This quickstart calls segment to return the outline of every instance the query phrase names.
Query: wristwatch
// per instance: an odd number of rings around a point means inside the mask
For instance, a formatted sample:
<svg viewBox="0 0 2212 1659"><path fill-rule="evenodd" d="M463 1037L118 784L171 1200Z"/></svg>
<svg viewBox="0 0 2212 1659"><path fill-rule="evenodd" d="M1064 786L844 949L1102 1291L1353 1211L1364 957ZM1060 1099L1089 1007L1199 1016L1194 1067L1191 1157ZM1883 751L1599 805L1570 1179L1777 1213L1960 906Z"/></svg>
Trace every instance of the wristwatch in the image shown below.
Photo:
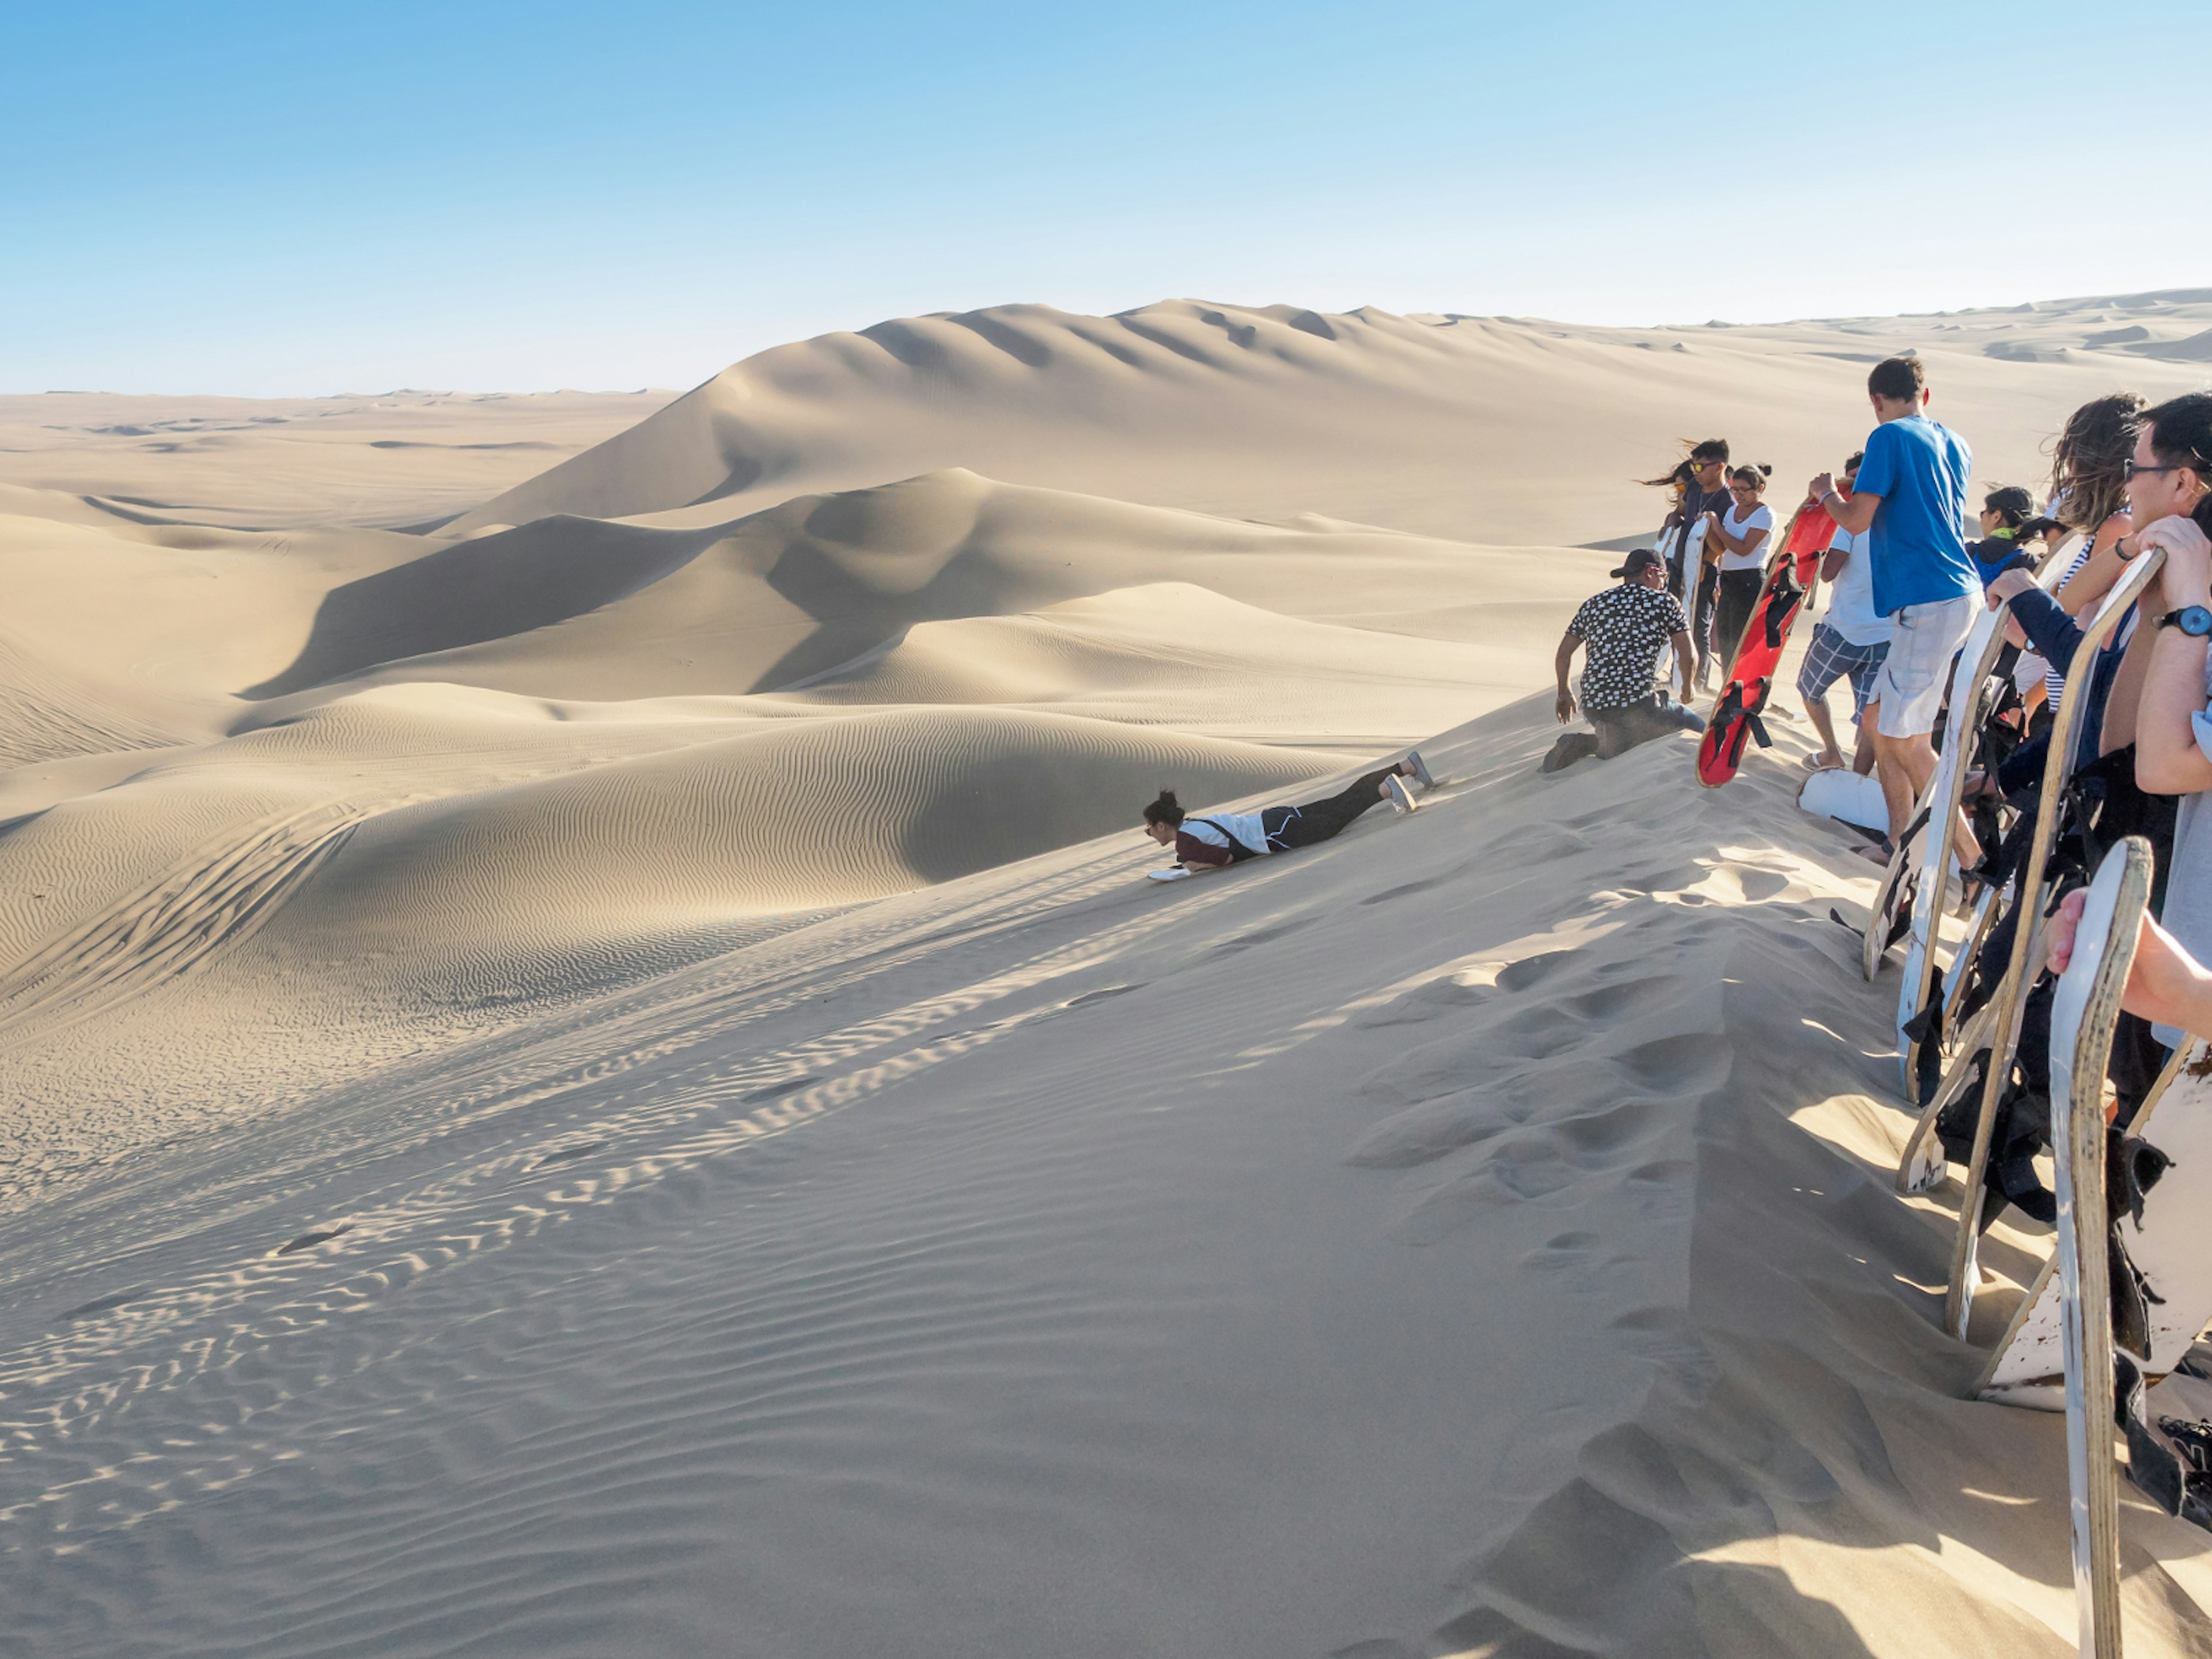
<svg viewBox="0 0 2212 1659"><path fill-rule="evenodd" d="M2171 611L2159 618L2160 628L2178 627L2185 635L2197 638L2203 638L2212 635L2212 611L2202 606L2191 605Z"/></svg>

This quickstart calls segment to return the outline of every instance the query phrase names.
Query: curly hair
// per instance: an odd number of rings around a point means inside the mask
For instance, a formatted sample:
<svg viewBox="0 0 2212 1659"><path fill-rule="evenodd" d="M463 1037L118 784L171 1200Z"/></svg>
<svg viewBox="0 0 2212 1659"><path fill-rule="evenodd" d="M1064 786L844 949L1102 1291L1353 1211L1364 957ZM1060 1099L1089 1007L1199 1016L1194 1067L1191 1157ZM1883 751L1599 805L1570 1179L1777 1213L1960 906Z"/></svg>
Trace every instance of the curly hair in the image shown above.
<svg viewBox="0 0 2212 1659"><path fill-rule="evenodd" d="M2147 403L2134 392L2117 392L2086 403L2072 414L2054 447L2051 489L2051 514L2068 527L2093 533L2110 517L2125 507L2124 471L2137 439Z"/></svg>

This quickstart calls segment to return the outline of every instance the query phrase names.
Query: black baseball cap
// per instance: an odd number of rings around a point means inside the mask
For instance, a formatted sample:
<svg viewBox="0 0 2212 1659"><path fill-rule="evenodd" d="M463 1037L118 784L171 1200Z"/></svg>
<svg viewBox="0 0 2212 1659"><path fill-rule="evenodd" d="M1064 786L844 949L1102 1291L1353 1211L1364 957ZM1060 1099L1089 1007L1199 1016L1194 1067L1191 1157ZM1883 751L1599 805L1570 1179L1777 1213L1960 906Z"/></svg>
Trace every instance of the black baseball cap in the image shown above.
<svg viewBox="0 0 2212 1659"><path fill-rule="evenodd" d="M1611 575L1617 579L1633 577L1650 568L1664 568L1666 562L1654 550L1644 548L1632 550L1626 556L1622 566L1612 571Z"/></svg>
<svg viewBox="0 0 2212 1659"><path fill-rule="evenodd" d="M2033 497L2027 489L2017 485L1999 487L1990 491L1984 501L1984 509L2014 514L2024 519L2034 516L2036 509Z"/></svg>

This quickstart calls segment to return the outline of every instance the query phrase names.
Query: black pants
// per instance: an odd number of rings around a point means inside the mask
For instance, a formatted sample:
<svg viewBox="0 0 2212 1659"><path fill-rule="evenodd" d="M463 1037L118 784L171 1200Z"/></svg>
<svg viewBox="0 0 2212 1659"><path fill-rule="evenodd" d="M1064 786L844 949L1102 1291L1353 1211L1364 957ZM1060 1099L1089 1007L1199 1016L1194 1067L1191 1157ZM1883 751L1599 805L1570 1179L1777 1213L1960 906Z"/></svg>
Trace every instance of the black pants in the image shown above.
<svg viewBox="0 0 2212 1659"><path fill-rule="evenodd" d="M1280 806L1264 809L1261 820L1271 844L1276 850L1288 850L1320 842L1335 836L1382 799L1378 792L1385 780L1398 771L1395 763L1364 775L1335 795L1300 806Z"/></svg>
<svg viewBox="0 0 2212 1659"><path fill-rule="evenodd" d="M1676 731L1703 732L1705 721L1681 703L1662 701L1656 693L1638 702L1614 709L1587 711L1598 736L1598 757L1608 760L1638 744Z"/></svg>
<svg viewBox="0 0 2212 1659"><path fill-rule="evenodd" d="M1731 666L1746 626L1757 605L1765 574L1760 568L1720 571L1713 626L1713 651L1725 669Z"/></svg>
<svg viewBox="0 0 2212 1659"><path fill-rule="evenodd" d="M1693 605L1690 611L1692 639L1694 650L1701 661L1710 657L1713 652L1718 572L1717 566L1702 564Z"/></svg>

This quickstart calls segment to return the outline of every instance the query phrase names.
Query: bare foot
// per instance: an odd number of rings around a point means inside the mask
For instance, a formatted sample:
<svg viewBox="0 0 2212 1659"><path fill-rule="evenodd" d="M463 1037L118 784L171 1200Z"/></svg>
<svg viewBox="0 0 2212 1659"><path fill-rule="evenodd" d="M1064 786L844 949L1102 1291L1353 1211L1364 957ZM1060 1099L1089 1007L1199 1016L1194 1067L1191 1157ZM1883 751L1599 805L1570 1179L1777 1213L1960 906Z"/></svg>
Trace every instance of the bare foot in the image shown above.
<svg viewBox="0 0 2212 1659"><path fill-rule="evenodd" d="M1854 848L1855 853L1874 864L1886 869L1892 860L1892 853L1878 844L1869 843Z"/></svg>

